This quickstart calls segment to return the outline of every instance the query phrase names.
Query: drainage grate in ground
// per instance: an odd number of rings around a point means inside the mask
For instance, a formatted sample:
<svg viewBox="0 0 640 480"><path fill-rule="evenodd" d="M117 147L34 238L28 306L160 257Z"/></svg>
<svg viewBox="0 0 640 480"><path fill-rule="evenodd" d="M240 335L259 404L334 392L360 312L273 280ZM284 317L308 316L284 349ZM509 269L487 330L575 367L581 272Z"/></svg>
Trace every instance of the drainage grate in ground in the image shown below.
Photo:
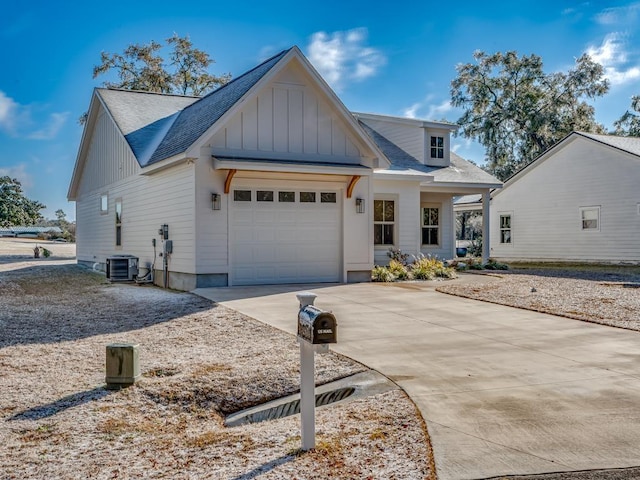
<svg viewBox="0 0 640 480"><path fill-rule="evenodd" d="M379 393L397 388L398 387L385 377L374 371L366 371L331 383L316 387L316 407L321 407L346 400L350 400ZM266 403L228 416L225 421L225 425L229 427L278 419L300 413L300 394L295 394Z"/></svg>
<svg viewBox="0 0 640 480"><path fill-rule="evenodd" d="M300 400L298 399L280 405L251 413L248 413L232 423L226 422L228 426L235 426L250 423L255 423L283 418L300 413ZM339 389L316 395L315 399L316 407L327 405L343 400L353 394L355 390L353 387Z"/></svg>

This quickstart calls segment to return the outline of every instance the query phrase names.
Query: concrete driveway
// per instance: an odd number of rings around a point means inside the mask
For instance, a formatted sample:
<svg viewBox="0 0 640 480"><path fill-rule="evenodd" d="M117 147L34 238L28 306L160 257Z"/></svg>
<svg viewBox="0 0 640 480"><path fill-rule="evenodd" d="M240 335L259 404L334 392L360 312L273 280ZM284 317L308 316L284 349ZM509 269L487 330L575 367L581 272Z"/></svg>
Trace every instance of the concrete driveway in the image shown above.
<svg viewBox="0 0 640 480"><path fill-rule="evenodd" d="M376 369L399 384L416 403L427 423L435 454L439 480L484 478L493 476L638 466L640 462L640 333L435 293L433 283L418 283L242 287L199 289L194 292L290 333L295 333L297 313L296 291L309 290L319 295L315 305L334 312L338 320L338 343L332 349ZM489 281L488 279L467 277L467 281Z"/></svg>

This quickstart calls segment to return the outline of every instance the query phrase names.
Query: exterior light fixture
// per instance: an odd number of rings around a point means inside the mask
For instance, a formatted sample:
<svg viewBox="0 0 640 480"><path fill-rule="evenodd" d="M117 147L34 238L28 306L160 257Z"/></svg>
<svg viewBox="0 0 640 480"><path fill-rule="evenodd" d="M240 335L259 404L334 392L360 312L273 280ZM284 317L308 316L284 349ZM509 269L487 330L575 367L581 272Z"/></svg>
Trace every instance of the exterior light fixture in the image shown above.
<svg viewBox="0 0 640 480"><path fill-rule="evenodd" d="M212 210L221 210L221 195L216 193L212 193L211 196L211 200Z"/></svg>
<svg viewBox="0 0 640 480"><path fill-rule="evenodd" d="M365 200L361 198L356 198L355 202L356 206L356 213L365 213Z"/></svg>

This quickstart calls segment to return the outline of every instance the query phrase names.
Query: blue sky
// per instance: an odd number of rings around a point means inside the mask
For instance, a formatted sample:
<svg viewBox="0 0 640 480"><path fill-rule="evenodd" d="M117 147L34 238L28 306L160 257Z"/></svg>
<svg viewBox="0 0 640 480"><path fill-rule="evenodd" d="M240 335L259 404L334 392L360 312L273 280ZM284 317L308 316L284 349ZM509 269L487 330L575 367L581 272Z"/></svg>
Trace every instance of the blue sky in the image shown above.
<svg viewBox="0 0 640 480"><path fill-rule="evenodd" d="M630 95L640 94L640 2L579 2L536 0L484 2L471 1L437 2L428 0L399 2L345 1L302 2L298 1L187 2L139 1L132 3L117 2L31 1L5 0L0 8L0 174L19 178L28 196L46 204L45 216L53 219L55 210L62 208L72 220L75 216L74 205L65 199L82 132L76 119L88 108L92 90L107 78L92 79L92 67L100 62L100 52L120 52L129 44L162 41L174 33L190 36L195 46L210 53L216 62L211 71L239 75L272 54L297 44L343 100L349 110L455 121L461 113L449 107L450 81L456 76L456 64L472 62L475 49L493 53L510 50L542 56L546 72L567 70L581 54L587 52L604 65L611 84L611 93L595 102L596 118L608 128L630 105ZM483 164L483 148L457 137L453 146L461 156Z"/></svg>

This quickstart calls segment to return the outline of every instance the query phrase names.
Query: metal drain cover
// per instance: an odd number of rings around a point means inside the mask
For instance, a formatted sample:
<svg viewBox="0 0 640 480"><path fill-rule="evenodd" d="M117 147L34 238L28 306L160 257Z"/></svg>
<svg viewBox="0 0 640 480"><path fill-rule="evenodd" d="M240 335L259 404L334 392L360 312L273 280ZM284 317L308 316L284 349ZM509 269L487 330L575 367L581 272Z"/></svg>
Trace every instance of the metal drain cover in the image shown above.
<svg viewBox="0 0 640 480"><path fill-rule="evenodd" d="M377 372L370 370L316 387L316 407L321 407L340 402L347 401L389 391L398 388L393 382ZM229 415L225 420L225 426L229 427L278 419L300 413L300 393L278 399Z"/></svg>

